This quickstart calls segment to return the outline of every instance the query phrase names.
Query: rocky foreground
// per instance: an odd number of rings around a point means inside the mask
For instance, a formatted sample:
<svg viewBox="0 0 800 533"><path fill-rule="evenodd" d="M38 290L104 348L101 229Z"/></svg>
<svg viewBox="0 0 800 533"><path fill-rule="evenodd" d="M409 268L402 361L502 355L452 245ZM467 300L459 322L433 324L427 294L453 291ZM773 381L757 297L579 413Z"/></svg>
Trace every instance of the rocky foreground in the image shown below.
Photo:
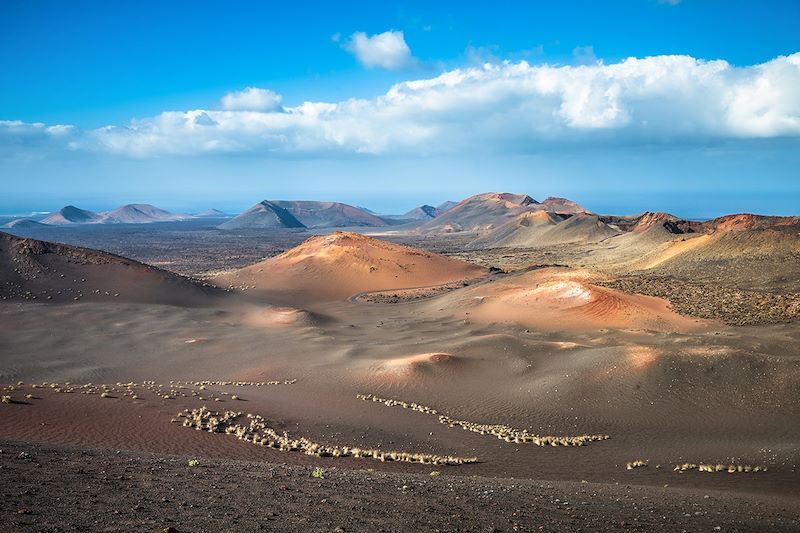
<svg viewBox="0 0 800 533"><path fill-rule="evenodd" d="M800 531L800 507L798 500L737 495L720 492L634 486L460 477L443 468L438 476L324 469L242 461L217 461L179 457L2 442L0 457L0 531L168 531L175 532L230 531L346 532L441 531Z"/></svg>

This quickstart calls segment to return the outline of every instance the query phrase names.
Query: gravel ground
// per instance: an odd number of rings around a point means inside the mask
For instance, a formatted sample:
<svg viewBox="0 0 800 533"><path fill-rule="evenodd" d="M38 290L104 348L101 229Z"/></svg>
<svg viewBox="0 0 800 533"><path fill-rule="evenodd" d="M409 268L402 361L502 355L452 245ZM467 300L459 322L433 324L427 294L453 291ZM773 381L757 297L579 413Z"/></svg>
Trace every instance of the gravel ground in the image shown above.
<svg viewBox="0 0 800 533"><path fill-rule="evenodd" d="M707 283L694 283L667 277L629 276L598 284L630 293L636 293L668 299L677 312L695 317L721 320L727 324L736 326L785 323L797 320L800 316L800 294L744 290Z"/></svg>
<svg viewBox="0 0 800 533"><path fill-rule="evenodd" d="M188 457L167 457L145 454L2 442L0 457L0 531L168 531L172 532L263 531L300 532L481 531L485 532L532 531L800 531L800 501L730 493L635 486L456 477L449 476L444 468L440 476L331 469L324 471L322 480L311 476L311 468L254 462L200 460L199 465L188 466Z"/></svg>

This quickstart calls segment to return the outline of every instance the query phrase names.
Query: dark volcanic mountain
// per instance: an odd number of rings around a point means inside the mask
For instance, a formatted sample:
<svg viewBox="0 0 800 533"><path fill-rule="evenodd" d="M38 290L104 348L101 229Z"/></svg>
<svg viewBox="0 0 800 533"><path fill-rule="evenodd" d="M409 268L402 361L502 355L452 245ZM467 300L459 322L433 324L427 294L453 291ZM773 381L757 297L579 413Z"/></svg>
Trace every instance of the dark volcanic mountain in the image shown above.
<svg viewBox="0 0 800 533"><path fill-rule="evenodd" d="M388 222L375 215L350 205L336 202L302 201L270 201L266 200L254 206L238 216L219 226L224 229L280 227L293 228L298 227L321 228L371 226L378 227L387 226Z"/></svg>
<svg viewBox="0 0 800 533"><path fill-rule="evenodd" d="M312 228L355 227L361 226L374 227L380 227L389 225L386 221L375 215L353 206L337 202L303 201L273 201L274 204L285 209L307 227Z"/></svg>
<svg viewBox="0 0 800 533"><path fill-rule="evenodd" d="M266 228L277 229L306 228L306 226L285 209L272 202L265 200L252 207L230 220L217 227L228 230L235 229Z"/></svg>
<svg viewBox="0 0 800 533"><path fill-rule="evenodd" d="M41 221L43 224L56 225L79 224L98 223L102 222L104 217L102 214L78 208L71 205L64 207L57 212L51 214Z"/></svg>
<svg viewBox="0 0 800 533"><path fill-rule="evenodd" d="M47 302L100 301L121 301L185 306L204 305L225 295L224 291L200 282L125 258L99 251L18 237L0 231L0 300L19 299Z"/></svg>
<svg viewBox="0 0 800 533"><path fill-rule="evenodd" d="M426 204L413 209L402 215L399 218L410 220L429 220L437 217L440 213L437 208Z"/></svg>

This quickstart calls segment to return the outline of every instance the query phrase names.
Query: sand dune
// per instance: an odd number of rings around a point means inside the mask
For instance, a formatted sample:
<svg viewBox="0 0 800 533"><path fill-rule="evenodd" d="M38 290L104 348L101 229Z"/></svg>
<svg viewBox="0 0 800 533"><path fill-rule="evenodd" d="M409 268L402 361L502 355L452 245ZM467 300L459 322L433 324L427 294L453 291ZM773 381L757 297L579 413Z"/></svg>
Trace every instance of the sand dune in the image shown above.
<svg viewBox="0 0 800 533"><path fill-rule="evenodd" d="M177 305L206 305L221 298L225 294L216 288L148 265L103 252L31 239L24 239L0 232L0 295L1 299L50 302L107 300L116 301L158 303Z"/></svg>
<svg viewBox="0 0 800 533"><path fill-rule="evenodd" d="M361 292L389 289L436 285L480 277L488 274L485 269L439 255L349 232L336 232L330 235L311 237L300 245L278 256L234 272L221 275L213 279L220 286L246 287L250 290L275 295L294 295L305 301L343 299Z"/></svg>
<svg viewBox="0 0 800 533"><path fill-rule="evenodd" d="M711 235L699 235L694 238L675 240L665 243L665 245L657 248L638 261L631 264L631 268L642 269L646 270L654 268L687 252L706 245L713 239Z"/></svg>
<svg viewBox="0 0 800 533"><path fill-rule="evenodd" d="M383 360L372 365L369 370L369 375L380 380L399 381L424 379L435 376L440 378L448 376L458 369L463 368L464 362L461 358L447 353L423 353Z"/></svg>
<svg viewBox="0 0 800 533"><path fill-rule="evenodd" d="M667 301L661 299L625 293L591 284L595 276L589 272L560 268L545 268L511 276L458 291L429 304L444 309L447 314L455 311L456 316L480 322L514 323L547 331L610 329L636 329L660 331L697 331L709 328L711 323L681 316L671 310Z"/></svg>

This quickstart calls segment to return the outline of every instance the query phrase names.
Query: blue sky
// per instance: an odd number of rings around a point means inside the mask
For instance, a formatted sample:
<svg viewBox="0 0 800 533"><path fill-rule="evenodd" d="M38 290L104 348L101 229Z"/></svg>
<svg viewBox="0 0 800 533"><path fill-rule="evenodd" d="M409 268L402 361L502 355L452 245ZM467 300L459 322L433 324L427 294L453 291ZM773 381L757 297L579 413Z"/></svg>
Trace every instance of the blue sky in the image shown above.
<svg viewBox="0 0 800 533"><path fill-rule="evenodd" d="M492 189L573 197L595 211L633 212L660 208L696 218L737 211L798 213L800 205L800 102L800 38L796 32L800 3L697 0L662 2L655 0L484 3L410 2L381 6L373 2L309 3L135 2L0 2L0 122L0 185L0 212L56 209L67 202L98 210L131 201L145 201L181 211L215 207L237 211L265 198L337 199L391 213Z"/></svg>

